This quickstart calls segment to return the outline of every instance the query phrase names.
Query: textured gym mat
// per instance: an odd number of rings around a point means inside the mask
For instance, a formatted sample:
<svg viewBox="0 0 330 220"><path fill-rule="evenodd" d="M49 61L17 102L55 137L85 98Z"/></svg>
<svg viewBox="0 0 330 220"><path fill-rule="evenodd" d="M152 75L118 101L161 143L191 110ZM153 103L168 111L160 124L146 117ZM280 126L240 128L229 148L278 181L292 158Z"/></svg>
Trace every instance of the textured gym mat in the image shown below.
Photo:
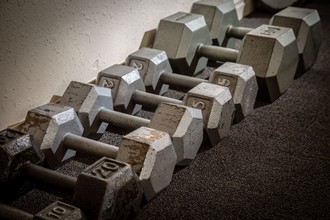
<svg viewBox="0 0 330 220"><path fill-rule="evenodd" d="M278 100L272 104L257 108L253 113L240 123L233 126L230 136L215 147L199 154L191 165L176 173L169 188L140 210L137 219L234 219L238 218L247 219L276 219L283 218L308 219L312 218L323 219L330 219L330 213L330 106L329 87L330 79L328 65L330 59L329 48L330 26L329 4L321 1L314 1L304 7L317 8L321 17L324 30L324 40L316 64L300 78L294 81L293 86ZM243 25L256 27L260 24L268 22L269 15L261 12L257 12L242 21Z"/></svg>

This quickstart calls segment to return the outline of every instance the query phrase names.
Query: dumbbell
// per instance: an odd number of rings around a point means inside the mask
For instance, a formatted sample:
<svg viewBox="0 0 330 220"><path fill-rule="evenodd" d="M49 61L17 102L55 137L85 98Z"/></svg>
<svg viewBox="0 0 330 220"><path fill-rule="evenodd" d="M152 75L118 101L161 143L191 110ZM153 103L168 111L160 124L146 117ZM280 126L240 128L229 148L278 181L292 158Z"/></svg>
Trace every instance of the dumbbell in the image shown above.
<svg viewBox="0 0 330 220"><path fill-rule="evenodd" d="M151 199L163 189L169 185L176 163L176 154L168 133L145 127L142 127L124 136L123 137L119 147L114 146L86 138L82 137L83 128L73 108L55 104L45 104L29 111L23 123L18 126L17 130L32 135L37 145L45 155L46 160L50 167L58 167L60 163L74 156L76 151L85 153L92 156L101 157L105 156L111 158L130 164L139 177L140 183L143 189L144 194L147 200Z"/></svg>
<svg viewBox="0 0 330 220"><path fill-rule="evenodd" d="M212 46L209 32L204 17L201 15L179 12L160 20L154 42L153 48L164 50L169 58L172 67L174 72L186 75L193 75L203 70L206 66L207 62L207 58L222 61L236 62L247 65L252 66L256 74L259 88L258 93L258 98L268 101L273 102L290 87L293 81L298 62L298 50L296 40L292 29L282 27L266 25L262 25L247 34L243 40L240 51L234 49Z"/></svg>
<svg viewBox="0 0 330 220"><path fill-rule="evenodd" d="M168 85L173 89L186 92L199 84L199 83L206 82L228 87L232 95L235 106L235 114L234 121L237 123L253 110L258 89L256 78L252 67L245 65L235 63L227 62L219 67L211 73L209 80L181 75L173 73L167 56L165 51L158 50L153 48L142 48L130 54L126 59L125 64L132 67L138 67L141 77L144 81L147 91L158 94L163 87L163 85Z"/></svg>
<svg viewBox="0 0 330 220"><path fill-rule="evenodd" d="M1 204L0 202L0 219L7 220L17 219L32 220L50 220L55 219L66 220L70 220L74 219L81 220L86 219L80 209L74 206L65 203L60 201L56 201L51 204L36 214L34 215L7 205L5 204Z"/></svg>
<svg viewBox="0 0 330 220"><path fill-rule="evenodd" d="M116 219L121 218L128 218L138 210L142 196L142 191L138 183L138 180L131 166L125 163L104 157L88 167L76 178L33 164L28 156L33 155L40 160L35 160L40 163L43 159L42 154L38 148L32 136L28 134L7 129L0 132L1 140L1 148L6 150L1 152L2 166L0 167L1 183L12 182L19 176L28 177L67 192L73 193L73 203L79 207L89 219L93 218L97 219L112 218ZM8 157L15 157L15 164L10 164L5 158Z"/></svg>
<svg viewBox="0 0 330 220"><path fill-rule="evenodd" d="M288 27L292 28L294 32L297 39L298 48L299 52L299 62L296 77L298 77L312 66L316 61L318 52L322 42L323 37L321 21L317 10L313 9L302 8L294 7L289 7L275 14L271 19L270 24L279 26Z"/></svg>
<svg viewBox="0 0 330 220"><path fill-rule="evenodd" d="M297 77L310 68L315 63L322 39L322 28L320 18L317 10L304 8L293 7L289 7L275 14L270 21L270 25L292 28L297 40L299 55L299 62L296 74ZM213 1L211 0L202 0L194 3L190 12L193 13L204 15L207 25L209 29L213 44L218 45L226 46L229 39L232 38L243 39L247 33L253 30L253 28L239 27L238 28L239 22L234 4L232 0Z"/></svg>
<svg viewBox="0 0 330 220"><path fill-rule="evenodd" d="M172 142L177 155L177 165L187 165L194 159L199 149L203 139L203 122L201 110L181 105L166 103L160 104L153 115L152 119L150 120L118 112L112 110L112 104L111 89L94 85L72 81L64 92L59 104L74 108L83 126L84 130L83 136L92 136L100 131L100 127L104 127L104 125L116 125L117 127L126 128L132 131L140 127L144 126L148 127L169 133L172 139Z"/></svg>
<svg viewBox="0 0 330 220"><path fill-rule="evenodd" d="M229 89L225 87L208 83L201 83L192 89L187 93L182 101L175 99L149 93L145 92L145 88L143 82L137 69L135 68L123 65L114 65L98 73L97 81L97 85L111 88L114 102L114 109L117 111L132 113L141 108L141 104L151 110L155 110L160 103L165 102L193 107L202 110L204 128L209 140L212 145L216 145L220 140L228 135L231 127L234 111L234 104Z"/></svg>

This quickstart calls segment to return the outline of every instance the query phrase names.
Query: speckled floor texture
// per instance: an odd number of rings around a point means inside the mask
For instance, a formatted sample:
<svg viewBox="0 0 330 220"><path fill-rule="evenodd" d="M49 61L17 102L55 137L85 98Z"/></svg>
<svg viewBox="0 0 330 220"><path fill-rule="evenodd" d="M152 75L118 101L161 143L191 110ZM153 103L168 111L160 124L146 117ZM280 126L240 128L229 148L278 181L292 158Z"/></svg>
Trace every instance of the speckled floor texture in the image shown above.
<svg viewBox="0 0 330 220"><path fill-rule="evenodd" d="M265 105L258 103L258 107L245 120L233 126L230 135L216 146L212 148L205 143L194 161L188 166L175 172L171 185L154 199L143 206L137 215L137 219L267 219L330 219L330 72L329 68L330 56L329 50L330 26L329 2L319 0L308 3L306 7L318 9L324 29L324 40L317 61L314 66L301 77L295 80L293 85L282 97L272 104ZM44 189L39 187L13 202L11 204L22 209L35 212L55 200L63 198L66 202L71 196L53 191L50 196ZM58 169L62 172L74 175L83 170L92 160L81 156ZM242 21L242 25L255 27L263 23L267 23L271 15L263 12L256 12ZM120 141L120 135L113 135L107 133L102 137L102 141L109 142L114 144ZM179 97L183 94L172 92L168 95ZM139 115L150 117L148 113L143 112Z"/></svg>

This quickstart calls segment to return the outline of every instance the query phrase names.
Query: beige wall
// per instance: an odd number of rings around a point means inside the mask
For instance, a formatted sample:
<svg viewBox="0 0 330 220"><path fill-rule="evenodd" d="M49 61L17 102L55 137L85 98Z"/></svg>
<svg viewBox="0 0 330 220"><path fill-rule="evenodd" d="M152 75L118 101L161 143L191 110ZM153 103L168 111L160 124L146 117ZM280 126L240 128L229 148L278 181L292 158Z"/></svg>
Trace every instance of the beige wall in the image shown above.
<svg viewBox="0 0 330 220"><path fill-rule="evenodd" d="M140 42L145 31L155 28L160 18L164 17L178 11L189 11L193 0L111 0L12 0L0 2L0 69L1 73L0 90L1 115L0 122L0 129L24 119L26 112L30 109L48 102L53 94L61 95L71 80L86 82L94 78L99 71L113 64L123 61L128 54L138 49Z"/></svg>

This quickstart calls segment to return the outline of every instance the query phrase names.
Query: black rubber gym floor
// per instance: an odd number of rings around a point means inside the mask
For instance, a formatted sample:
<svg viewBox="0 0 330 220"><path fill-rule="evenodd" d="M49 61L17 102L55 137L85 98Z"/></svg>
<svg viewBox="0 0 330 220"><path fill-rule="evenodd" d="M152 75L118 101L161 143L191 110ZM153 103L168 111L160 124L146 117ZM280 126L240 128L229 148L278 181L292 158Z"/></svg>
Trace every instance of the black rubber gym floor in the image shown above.
<svg viewBox="0 0 330 220"><path fill-rule="evenodd" d="M293 218L302 219L330 219L330 72L329 67L330 55L329 51L330 25L329 3L325 1L315 1L305 6L311 8L315 8L319 11L324 29L324 40L316 64L300 78L294 81L293 86L278 100L272 104L257 108L253 113L240 123L233 126L229 137L225 139L218 145L199 154L191 165L175 173L172 183L164 192L144 207L138 215L138 219L218 219L222 218L265 219ZM257 12L242 21L243 25L256 27L260 24L267 23L271 15L261 12Z"/></svg>
<svg viewBox="0 0 330 220"><path fill-rule="evenodd" d="M310 219L330 219L330 75L329 65L330 59L330 16L329 11L330 2L318 0L308 3L305 7L314 8L318 10L322 20L324 39L316 64L300 78L295 80L293 85L282 97L272 104L264 105L258 102L258 107L245 120L233 126L229 137L225 139L215 147L210 148L206 142L197 157L189 166L177 171L174 175L171 185L152 201L145 203L138 214L137 219ZM43 192L43 188L38 187L10 204L25 210L35 212L55 200L64 196L64 200L68 199L70 195L64 195L54 191L50 194ZM85 163L90 163L91 159L81 156L60 168L61 172L75 175L86 167ZM256 27L260 24L267 23L271 15L261 11L257 11L247 18L243 19L242 25ZM120 136L114 136L106 133L101 140L115 144L120 140Z"/></svg>

